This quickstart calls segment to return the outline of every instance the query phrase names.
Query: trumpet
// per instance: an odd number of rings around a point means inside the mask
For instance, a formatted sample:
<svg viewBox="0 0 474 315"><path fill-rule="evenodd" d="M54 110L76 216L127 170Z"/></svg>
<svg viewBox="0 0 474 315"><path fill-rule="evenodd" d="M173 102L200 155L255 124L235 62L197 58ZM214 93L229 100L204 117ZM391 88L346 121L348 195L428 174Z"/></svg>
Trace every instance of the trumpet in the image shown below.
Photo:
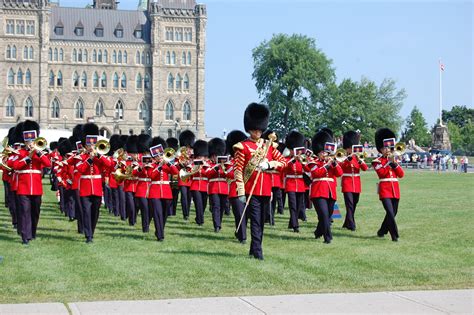
<svg viewBox="0 0 474 315"><path fill-rule="evenodd" d="M48 144L46 139L43 137L38 137L33 141L32 146L32 147L34 150L41 151L45 150Z"/></svg>
<svg viewBox="0 0 474 315"><path fill-rule="evenodd" d="M162 158L165 163L169 163L175 160L176 156L176 151L172 148L166 148L164 151L163 156Z"/></svg>
<svg viewBox="0 0 474 315"><path fill-rule="evenodd" d="M98 153L98 154L105 155L110 151L110 144L108 140L106 139L102 139L98 141L97 142L94 147L94 151Z"/></svg>
<svg viewBox="0 0 474 315"><path fill-rule="evenodd" d="M195 174L199 172L202 166L203 165L197 165L193 167L190 172L187 172L184 168L179 171L179 178L185 183Z"/></svg>
<svg viewBox="0 0 474 315"><path fill-rule="evenodd" d="M121 182L132 177L132 173L133 169L131 165L130 165L126 167L125 173L124 174L120 168L119 168L113 173L114 177L117 182Z"/></svg>
<svg viewBox="0 0 474 315"><path fill-rule="evenodd" d="M359 160L364 161L368 156L367 152L363 151L363 152L354 153L354 154Z"/></svg>
<svg viewBox="0 0 474 315"><path fill-rule="evenodd" d="M333 159L338 162L340 163L344 161L347 157L346 150L342 148L340 148L336 150L335 154L331 155L328 156L329 159Z"/></svg>
<svg viewBox="0 0 474 315"><path fill-rule="evenodd" d="M405 143L401 142L397 142L394 147L392 151L389 154L389 158L391 155L393 162L395 162L397 158L401 157L405 152L406 151L406 147Z"/></svg>

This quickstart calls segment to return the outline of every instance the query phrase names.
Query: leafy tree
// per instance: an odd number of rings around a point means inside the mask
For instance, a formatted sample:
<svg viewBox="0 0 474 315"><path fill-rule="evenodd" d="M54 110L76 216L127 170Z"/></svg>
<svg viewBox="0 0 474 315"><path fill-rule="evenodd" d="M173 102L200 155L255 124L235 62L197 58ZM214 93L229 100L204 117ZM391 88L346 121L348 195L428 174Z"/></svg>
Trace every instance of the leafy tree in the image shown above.
<svg viewBox="0 0 474 315"><path fill-rule="evenodd" d="M272 113L268 127L280 133L283 138L291 129L297 129L304 133L309 134L314 131L314 118L317 113L317 105L324 97L326 87L334 82L335 77L334 70L331 66L332 61L320 50L316 46L315 40L302 35L275 34L270 41L265 41L253 50L254 68L252 76L255 82L258 93L270 107Z"/></svg>
<svg viewBox="0 0 474 315"><path fill-rule="evenodd" d="M451 144L452 151L454 152L459 150L463 151L463 140L462 138L460 129L458 125L451 121L450 120L447 124L449 136Z"/></svg>
<svg viewBox="0 0 474 315"><path fill-rule="evenodd" d="M461 128L465 126L468 122L469 120L474 123L474 109L470 108L468 108L465 106L453 106L451 110L450 111L444 110L442 111L442 115L443 123L453 122L455 124L459 127Z"/></svg>
<svg viewBox="0 0 474 315"><path fill-rule="evenodd" d="M474 154L474 125L472 121L470 120L469 119L461 130L461 134L463 146L464 151L469 155Z"/></svg>
<svg viewBox="0 0 474 315"><path fill-rule="evenodd" d="M426 121L421 112L415 105L406 121L406 127L404 133L403 140L407 143L410 139L414 139L417 145L422 146L429 146L431 142L431 135L427 127Z"/></svg>

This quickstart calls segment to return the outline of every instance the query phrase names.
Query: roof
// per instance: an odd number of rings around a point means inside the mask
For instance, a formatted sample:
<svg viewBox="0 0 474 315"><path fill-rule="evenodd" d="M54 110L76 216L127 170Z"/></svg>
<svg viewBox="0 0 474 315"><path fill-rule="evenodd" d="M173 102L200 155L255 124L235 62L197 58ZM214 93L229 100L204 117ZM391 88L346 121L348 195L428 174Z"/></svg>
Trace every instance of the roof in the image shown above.
<svg viewBox="0 0 474 315"><path fill-rule="evenodd" d="M142 11L114 10L105 10L85 8L52 7L50 24L51 32L51 40L82 41L112 42L129 43L142 43L140 44L150 43L150 22L147 17L146 12ZM100 22L104 27L104 37L97 37L94 32L96 27ZM143 25L143 38L136 38L133 33L138 25ZM75 27L82 22L84 29L84 36L78 36L74 33ZM62 22L64 26L64 35L55 35L54 28ZM119 22L123 29L123 38L117 38L114 32ZM181 0L167 0L172 2L174 1L181 2Z"/></svg>
<svg viewBox="0 0 474 315"><path fill-rule="evenodd" d="M194 9L196 5L196 1L194 0L157 0L159 1L155 1L164 8L183 9Z"/></svg>

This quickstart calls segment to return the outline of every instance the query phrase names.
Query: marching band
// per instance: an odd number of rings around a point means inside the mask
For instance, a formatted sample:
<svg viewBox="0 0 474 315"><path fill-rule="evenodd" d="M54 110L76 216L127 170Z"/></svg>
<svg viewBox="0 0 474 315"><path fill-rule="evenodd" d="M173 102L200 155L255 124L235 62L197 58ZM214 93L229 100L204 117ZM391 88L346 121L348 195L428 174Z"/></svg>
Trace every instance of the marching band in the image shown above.
<svg viewBox="0 0 474 315"><path fill-rule="evenodd" d="M77 222L78 233L83 234L87 243L93 242L95 229L99 219L100 207L103 202L110 213L133 226L140 212L143 233L147 233L153 220L157 241L164 241L167 217L175 214L179 202L184 220L189 220L192 199L195 211L195 223L200 226L204 225L205 210L209 201L215 233L221 232L223 217L231 207L235 222L235 237L242 244L246 244L248 220L250 224L251 241L249 255L263 261L262 241L265 222L274 225L275 213L283 214L284 197L288 200L289 214L288 228L299 234L299 220L306 220L305 210L312 204L316 210L318 221L314 235L316 239L321 238L328 244L332 242L331 219L337 197L337 183L340 178L346 211L345 219L342 227L352 231L356 231L355 214L361 191L360 172L368 170L364 148L359 144L360 136L355 130L343 133L343 147L338 149L331 130L323 127L309 140L299 131L291 131L283 142L279 142L275 134L267 129L270 113L268 106L252 102L246 109L244 115L244 128L248 135L238 129L230 132L226 139L214 138L208 142L196 138L191 130L184 131L176 138L164 139L143 134L130 136L112 135L110 141L100 136L98 125L91 123L75 126L71 138L62 138L48 146L46 139L40 137L40 127L35 121L27 120L10 129L2 144L0 167L5 190L5 204L11 214L12 224L25 245L36 238L43 192L42 178L45 167L51 169L51 189L57 192L61 213ZM389 233L393 241L397 241L399 237L396 221L400 196L398 179L405 175L397 160L404 150L404 145L395 141L395 135L390 129L382 128L375 133L376 148L381 155L371 163L379 178L378 195L387 214L377 234L380 238Z"/></svg>

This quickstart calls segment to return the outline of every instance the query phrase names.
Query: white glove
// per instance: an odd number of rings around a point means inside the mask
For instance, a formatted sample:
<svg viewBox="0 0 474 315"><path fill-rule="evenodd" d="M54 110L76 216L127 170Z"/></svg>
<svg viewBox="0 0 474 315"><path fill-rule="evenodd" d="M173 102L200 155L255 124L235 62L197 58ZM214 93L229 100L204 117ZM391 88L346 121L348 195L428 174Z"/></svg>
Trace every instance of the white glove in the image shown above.
<svg viewBox="0 0 474 315"><path fill-rule="evenodd" d="M263 171L270 169L270 165L268 161L264 161L259 164L259 168Z"/></svg>
<svg viewBox="0 0 474 315"><path fill-rule="evenodd" d="M244 195L240 196L238 198L241 202L245 204L247 200L246 201L246 196Z"/></svg>

